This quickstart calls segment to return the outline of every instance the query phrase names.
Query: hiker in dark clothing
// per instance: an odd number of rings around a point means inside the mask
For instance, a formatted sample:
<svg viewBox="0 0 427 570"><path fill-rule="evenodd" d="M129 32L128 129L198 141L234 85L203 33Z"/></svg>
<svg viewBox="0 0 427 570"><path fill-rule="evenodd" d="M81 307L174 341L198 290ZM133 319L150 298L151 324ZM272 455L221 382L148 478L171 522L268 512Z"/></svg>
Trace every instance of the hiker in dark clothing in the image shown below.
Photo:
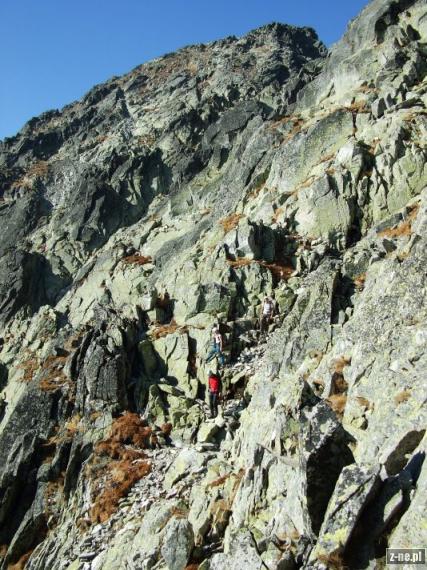
<svg viewBox="0 0 427 570"><path fill-rule="evenodd" d="M0 422L2 421L6 413L6 410L8 403L5 398L5 394L0 397Z"/></svg>
<svg viewBox="0 0 427 570"><path fill-rule="evenodd" d="M218 413L218 400L220 396L221 388L221 380L219 374L209 371L208 385L209 395L209 403L211 418L217 417Z"/></svg>

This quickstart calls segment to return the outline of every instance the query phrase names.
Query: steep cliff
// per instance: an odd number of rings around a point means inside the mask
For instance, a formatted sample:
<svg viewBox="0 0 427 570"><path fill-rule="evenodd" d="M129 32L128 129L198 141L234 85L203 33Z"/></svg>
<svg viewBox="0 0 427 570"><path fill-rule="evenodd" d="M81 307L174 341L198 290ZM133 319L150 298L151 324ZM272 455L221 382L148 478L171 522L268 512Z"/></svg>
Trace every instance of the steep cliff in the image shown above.
<svg viewBox="0 0 427 570"><path fill-rule="evenodd" d="M382 568L386 547L422 547L427 543L425 520L427 490L426 439L427 306L426 295L427 227L427 8L424 0L373 0L328 53L313 30L272 23L244 36L186 48L143 65L90 91L82 100L31 120L18 135L0 142L0 389L9 403L0 416L0 567L37 570L200 569ZM219 322L225 343L224 396L218 417L210 420L206 400L207 358L213 323ZM280 311L264 337L256 325L263 297L274 292Z"/></svg>

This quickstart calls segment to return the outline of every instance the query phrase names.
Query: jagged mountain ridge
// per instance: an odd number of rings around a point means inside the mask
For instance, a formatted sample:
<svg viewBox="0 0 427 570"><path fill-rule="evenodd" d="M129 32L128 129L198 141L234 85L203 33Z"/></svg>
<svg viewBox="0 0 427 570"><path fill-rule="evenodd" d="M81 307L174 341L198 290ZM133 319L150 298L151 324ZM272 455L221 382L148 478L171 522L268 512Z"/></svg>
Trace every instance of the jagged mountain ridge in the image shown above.
<svg viewBox="0 0 427 570"><path fill-rule="evenodd" d="M312 30L273 24L244 36L180 50L95 88L81 101L31 121L17 136L1 143L0 267L1 383L10 402L0 426L1 543L5 544L3 567L24 560L27 568L183 568L189 563L205 568L369 567L381 562L386 546L423 544L424 437L425 247L425 90L426 16L423 1L372 1L328 55ZM230 360L223 377L230 398L217 422L207 422L203 399L211 324L220 318ZM257 349L254 328L262 294L275 291L284 319ZM144 414L147 426L133 413ZM166 289L173 302L164 303Z"/></svg>

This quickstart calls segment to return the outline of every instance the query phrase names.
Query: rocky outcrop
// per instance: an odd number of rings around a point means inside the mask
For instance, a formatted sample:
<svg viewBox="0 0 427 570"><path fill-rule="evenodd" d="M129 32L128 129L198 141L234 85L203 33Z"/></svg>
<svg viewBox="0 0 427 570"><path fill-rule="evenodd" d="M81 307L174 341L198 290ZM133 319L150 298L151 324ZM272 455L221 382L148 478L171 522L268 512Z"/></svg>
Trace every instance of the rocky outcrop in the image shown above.
<svg viewBox="0 0 427 570"><path fill-rule="evenodd" d="M0 142L0 389L7 400L0 413L0 550L3 569L16 565L34 570L211 569L373 568L382 566L386 548L426 544L425 388L427 321L425 270L427 245L426 130L426 6L422 0L373 0L349 26L345 36L328 53L313 31L274 23L243 36L186 48L153 61L91 90L81 101L31 120L18 135ZM213 324L218 322L224 342L223 396L218 417L209 419L205 379L217 361L206 362ZM274 293L279 311L263 336L257 328L263 296Z"/></svg>

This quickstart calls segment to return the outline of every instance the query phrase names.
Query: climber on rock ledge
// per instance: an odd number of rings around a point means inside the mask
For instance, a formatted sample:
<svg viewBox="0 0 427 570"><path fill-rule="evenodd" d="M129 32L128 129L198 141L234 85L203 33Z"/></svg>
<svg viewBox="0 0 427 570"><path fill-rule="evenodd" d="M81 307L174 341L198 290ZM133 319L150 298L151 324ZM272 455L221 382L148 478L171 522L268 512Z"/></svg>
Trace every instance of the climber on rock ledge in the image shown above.
<svg viewBox="0 0 427 570"><path fill-rule="evenodd" d="M210 410L210 417L215 418L218 414L218 401L220 396L221 390L221 379L219 374L209 370L208 385L209 404Z"/></svg>
<svg viewBox="0 0 427 570"><path fill-rule="evenodd" d="M261 308L261 312L259 321L259 325L260 331L262 335L268 332L268 328L273 319L278 313L278 306L274 292L269 296L266 295L263 301Z"/></svg>
<svg viewBox="0 0 427 570"><path fill-rule="evenodd" d="M206 359L206 363L208 363L215 357L217 357L219 362L220 366L224 366L225 360L223 353L223 339L219 328L219 324L215 324L212 330L212 346L210 351Z"/></svg>

